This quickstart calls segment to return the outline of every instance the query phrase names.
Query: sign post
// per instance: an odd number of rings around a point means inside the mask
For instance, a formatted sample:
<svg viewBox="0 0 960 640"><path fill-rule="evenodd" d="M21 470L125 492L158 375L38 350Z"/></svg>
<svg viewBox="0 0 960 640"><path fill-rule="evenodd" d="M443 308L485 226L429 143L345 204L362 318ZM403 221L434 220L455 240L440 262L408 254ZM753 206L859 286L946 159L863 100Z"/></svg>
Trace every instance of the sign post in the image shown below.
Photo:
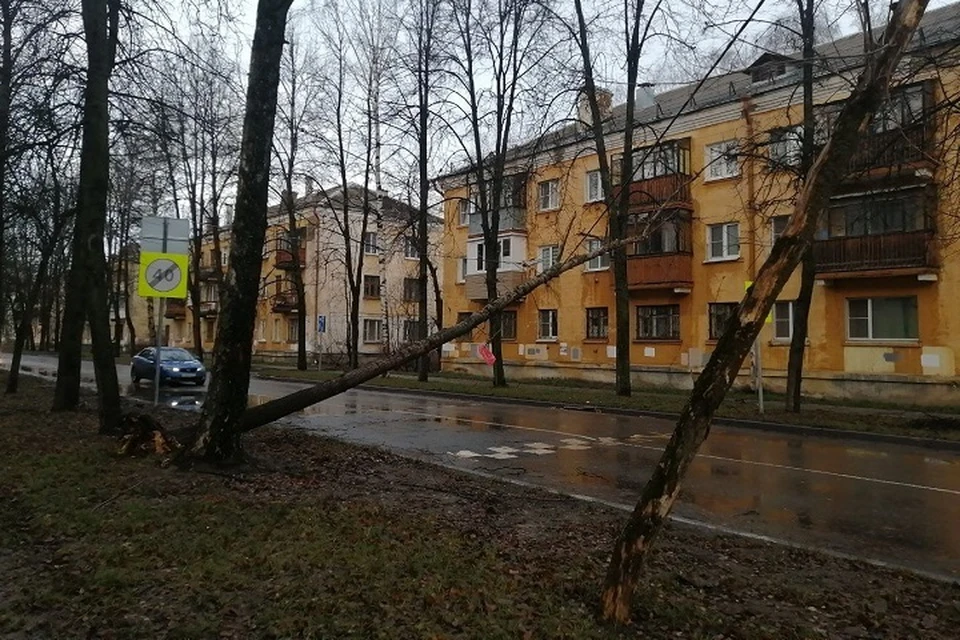
<svg viewBox="0 0 960 640"><path fill-rule="evenodd" d="M322 354L323 348L322 341L324 332L325 334L326 324L326 316L317 314L317 328L316 326L318 336L317 341L318 348L317 351L317 360L318 372L322 370Z"/></svg>
<svg viewBox="0 0 960 640"><path fill-rule="evenodd" d="M164 298L186 298L187 288L188 259L190 226L188 220L174 219L159 217L143 217L141 225L141 234L138 290L141 297L154 297L156 308L156 343L154 359L154 403L159 404L159 396L163 321L162 302Z"/></svg>
<svg viewBox="0 0 960 640"><path fill-rule="evenodd" d="M765 410L762 361L760 338L759 334L752 346L752 359L753 363L752 370L757 395L758 409L759 414L763 415ZM772 324L772 315L768 314L763 324ZM754 281L745 281L745 291L749 289L752 285Z"/></svg>

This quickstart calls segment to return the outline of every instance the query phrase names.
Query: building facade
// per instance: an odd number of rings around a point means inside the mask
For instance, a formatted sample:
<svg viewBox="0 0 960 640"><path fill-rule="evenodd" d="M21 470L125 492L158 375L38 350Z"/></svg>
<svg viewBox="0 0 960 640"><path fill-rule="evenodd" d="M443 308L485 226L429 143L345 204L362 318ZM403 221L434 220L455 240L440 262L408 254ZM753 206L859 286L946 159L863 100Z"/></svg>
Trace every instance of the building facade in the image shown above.
<svg viewBox="0 0 960 640"><path fill-rule="evenodd" d="M288 227L288 214L278 206L271 206L261 269L261 283L254 337L254 357L263 361L279 362L295 360L298 342L298 300L291 271L299 264L304 284L307 316L306 347L315 363L330 367L346 366L350 297L347 270L362 261L360 277L359 340L358 350L361 357L376 356L417 337L419 294L417 287L419 260L415 239L417 210L388 196L379 197L369 192L365 206L362 187L348 189L345 215L343 190L310 190L301 198L294 194L300 255L294 260ZM212 351L220 309L215 249L211 240L203 244L200 273L202 296L201 311L203 350ZM189 348L193 346L192 301L168 301L165 314L169 328L170 343ZM439 220L429 224L429 257L436 265L442 226ZM231 236L226 228L220 238L221 264L229 265ZM437 319L433 282L428 283L428 313L431 332ZM345 236L350 235L350 257L348 263ZM363 228L364 206L368 210L365 232Z"/></svg>
<svg viewBox="0 0 960 640"><path fill-rule="evenodd" d="M864 133L842 185L822 215L814 246L816 276L805 360L804 393L832 397L875 397L936 405L958 402L956 359L960 351L960 245L954 245L960 221L960 198L956 190L958 112L952 107L960 91L954 48L960 28L960 4L929 12L885 106ZM687 86L654 97L639 113L634 175L614 181L617 189L630 189L630 233L647 235L627 248L632 370L635 381L690 388L785 223L796 194L802 130L799 60L767 54L745 71L709 78L698 90ZM513 151L510 196L502 206L500 278L505 290L556 261L598 247L607 235L607 215L591 131L577 125L554 135L549 145L533 144ZM612 381L615 356L614 284L607 256L566 272L506 311L501 327L508 378L567 377ZM467 173L445 175L444 298L450 318L476 310L485 302L484 261L475 187ZM816 145L822 145L857 73L863 38L854 35L820 47L815 93ZM758 341L766 387L783 390L800 272L785 287ZM488 371L477 348L489 340L489 326L444 349L443 369L477 373ZM614 174L622 151L623 107L605 113L610 126L606 139Z"/></svg>

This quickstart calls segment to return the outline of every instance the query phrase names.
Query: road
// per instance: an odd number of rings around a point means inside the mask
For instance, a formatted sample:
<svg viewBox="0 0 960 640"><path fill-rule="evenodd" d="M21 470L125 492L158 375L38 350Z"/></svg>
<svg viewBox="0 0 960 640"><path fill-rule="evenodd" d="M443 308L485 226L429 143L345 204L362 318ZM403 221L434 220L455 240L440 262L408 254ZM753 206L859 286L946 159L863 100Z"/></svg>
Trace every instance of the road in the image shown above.
<svg viewBox="0 0 960 640"><path fill-rule="evenodd" d="M960 581L960 454L906 446L715 427L690 470L675 514L681 520L852 556ZM671 421L566 410L447 399L417 395L354 390L310 408L291 422L308 430L352 442L378 446L406 455L627 507L633 504L656 462L673 426ZM254 379L251 384L251 403L258 403L303 388L303 384ZM201 404L204 390L184 387L163 391L164 402L178 406ZM55 369L55 358L28 356L23 364L34 369ZM141 383L139 390L127 385L126 393L152 399L151 385ZM129 381L127 366L118 367L122 381ZM84 376L92 379L91 363L84 362Z"/></svg>

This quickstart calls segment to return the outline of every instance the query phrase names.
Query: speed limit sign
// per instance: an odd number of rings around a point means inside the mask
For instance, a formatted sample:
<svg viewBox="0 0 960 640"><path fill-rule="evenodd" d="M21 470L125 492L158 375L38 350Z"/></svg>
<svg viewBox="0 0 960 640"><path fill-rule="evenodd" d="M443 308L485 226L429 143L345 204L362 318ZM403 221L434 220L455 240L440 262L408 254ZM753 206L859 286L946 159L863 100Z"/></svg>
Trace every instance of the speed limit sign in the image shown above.
<svg viewBox="0 0 960 640"><path fill-rule="evenodd" d="M185 298L187 293L187 255L141 252L139 279L139 295L147 297Z"/></svg>

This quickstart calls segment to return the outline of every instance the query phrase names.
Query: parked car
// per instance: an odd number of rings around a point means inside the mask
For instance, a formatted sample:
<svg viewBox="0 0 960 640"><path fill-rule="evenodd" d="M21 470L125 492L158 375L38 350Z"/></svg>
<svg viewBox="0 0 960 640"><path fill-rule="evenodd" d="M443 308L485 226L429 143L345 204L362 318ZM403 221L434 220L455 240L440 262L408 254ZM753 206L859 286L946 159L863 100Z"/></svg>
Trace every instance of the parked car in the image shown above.
<svg viewBox="0 0 960 640"><path fill-rule="evenodd" d="M206 371L202 363L192 354L185 349L173 347L161 347L160 352L160 385L172 382L191 382L199 386L204 385L206 380ZM154 380L156 375L155 360L156 348L152 347L143 350L131 359L131 378L134 383L138 383L141 379Z"/></svg>

